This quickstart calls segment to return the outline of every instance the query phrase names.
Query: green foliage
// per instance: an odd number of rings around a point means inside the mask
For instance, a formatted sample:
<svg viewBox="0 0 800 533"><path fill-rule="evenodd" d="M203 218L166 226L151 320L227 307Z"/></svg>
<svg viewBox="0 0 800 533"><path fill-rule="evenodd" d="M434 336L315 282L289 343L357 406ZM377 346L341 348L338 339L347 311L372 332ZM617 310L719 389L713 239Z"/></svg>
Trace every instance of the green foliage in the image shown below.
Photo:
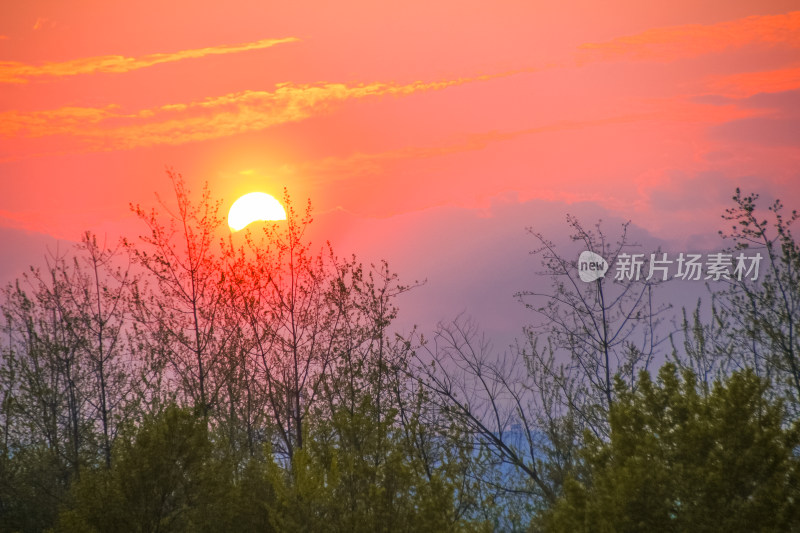
<svg viewBox="0 0 800 533"><path fill-rule="evenodd" d="M44 446L32 446L18 451L12 455L6 450L0 450L0 516L0 533L42 531L54 523L58 513L59 505L68 489L67 480L69 476L69 470L65 468L53 451Z"/></svg>
<svg viewBox="0 0 800 533"><path fill-rule="evenodd" d="M102 467L84 471L80 480L72 485L70 504L60 515L57 531L71 532L154 531L335 531L347 532L402 531L452 531L479 530L480 523L471 524L457 518L454 506L454 485L443 469L427 476L419 463L412 460L403 438L392 429L392 423L378 421L370 401L366 398L355 413L336 412L332 420L313 421L306 437L308 445L293 454L291 466L269 453L267 461L252 458L235 477L236 466L219 454L222 448L210 438L201 417L184 409L169 406L160 416L149 419L129 439L121 439L110 470Z"/></svg>
<svg viewBox="0 0 800 533"><path fill-rule="evenodd" d="M619 400L610 413L610 439L606 442L588 434L583 452L585 475L566 484L562 497L540 524L548 531L698 531L800 531L800 465L793 451L800 443L800 433L797 423L788 428L782 425L784 405L766 398L767 384L749 370L733 374L725 381L717 381L709 394L703 394L694 374L688 371L680 375L674 365L668 364L661 369L656 383L643 371L635 391L617 382Z"/></svg>
<svg viewBox="0 0 800 533"><path fill-rule="evenodd" d="M266 471L277 495L273 515L276 530L285 531L397 532L475 530L480 524L469 524L458 518L454 505L455 486L445 468L436 469L429 477L402 436L389 420L380 420L370 397L363 397L355 412L338 409L330 420L316 420L307 438L308 445L293 455L290 469L283 468L281 461L274 456Z"/></svg>
<svg viewBox="0 0 800 533"><path fill-rule="evenodd" d="M130 440L124 440L118 449L111 469L99 468L84 472L80 480L72 487L73 506L61 514L58 531L95 531L99 532L128 531L144 532L157 531L220 531L231 525L231 510L227 505L229 496L233 491L230 466L223 459L216 456L203 419L190 411L171 406L160 415L147 420Z"/></svg>

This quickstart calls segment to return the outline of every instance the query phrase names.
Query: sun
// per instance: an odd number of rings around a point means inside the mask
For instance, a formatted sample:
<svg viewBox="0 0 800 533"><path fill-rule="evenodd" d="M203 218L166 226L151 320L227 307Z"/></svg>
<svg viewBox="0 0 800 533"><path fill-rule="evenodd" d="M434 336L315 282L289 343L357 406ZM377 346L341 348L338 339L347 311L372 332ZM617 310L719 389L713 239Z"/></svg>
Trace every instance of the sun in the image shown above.
<svg viewBox="0 0 800 533"><path fill-rule="evenodd" d="M283 207L275 198L268 194L261 192L253 192L244 195L237 199L231 206L228 216L228 224L233 231L238 231L244 228L251 223L257 221L273 221L286 219L286 213Z"/></svg>

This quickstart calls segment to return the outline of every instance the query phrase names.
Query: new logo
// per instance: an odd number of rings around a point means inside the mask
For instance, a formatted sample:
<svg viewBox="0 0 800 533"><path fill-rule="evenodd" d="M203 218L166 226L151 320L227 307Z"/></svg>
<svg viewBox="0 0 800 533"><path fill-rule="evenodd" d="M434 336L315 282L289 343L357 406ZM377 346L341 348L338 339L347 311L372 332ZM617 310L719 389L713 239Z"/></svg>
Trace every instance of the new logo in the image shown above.
<svg viewBox="0 0 800 533"><path fill-rule="evenodd" d="M608 270L609 266L607 262L602 256L590 251L583 251L580 255L578 261L578 271L580 279L585 282L591 282L602 278Z"/></svg>

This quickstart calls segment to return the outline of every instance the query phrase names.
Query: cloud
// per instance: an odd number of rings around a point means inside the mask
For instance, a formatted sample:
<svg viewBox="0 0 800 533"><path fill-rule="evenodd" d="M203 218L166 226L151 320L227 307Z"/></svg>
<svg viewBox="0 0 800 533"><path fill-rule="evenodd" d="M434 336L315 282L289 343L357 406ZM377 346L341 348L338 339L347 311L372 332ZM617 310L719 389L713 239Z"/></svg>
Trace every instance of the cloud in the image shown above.
<svg viewBox="0 0 800 533"><path fill-rule="evenodd" d="M798 116L800 113L800 90L794 90L790 91L769 93L765 92L756 94L746 99L737 100L737 103L743 107L756 108L770 111L778 116Z"/></svg>
<svg viewBox="0 0 800 533"><path fill-rule="evenodd" d="M716 95L707 95L698 99L717 106L734 106L745 113L741 116L732 116L728 119L712 126L709 131L711 138L728 143L743 143L758 146L793 148L797 146L797 140L800 136L800 89L779 92L761 92L745 97L738 98Z"/></svg>
<svg viewBox="0 0 800 533"><path fill-rule="evenodd" d="M582 250L569 236L571 232L565 214L570 213L590 228L602 218L602 227L610 239L617 239L624 218L593 202L575 203L537 199L520 202L512 192L492 197L489 209L442 206L381 218L366 217L340 211L317 215L312 226L314 243L329 239L337 253L346 256L352 252L367 264L384 258L405 284L421 279L427 282L401 297L399 320L394 324L406 332L416 324L425 335L440 320L448 320L463 312L477 319L498 350L502 351L520 335L523 327L537 318L513 297L516 292L526 290L548 293L553 290L552 277L542 275L541 256L530 252L540 247L538 241L525 230L530 227L556 243L558 251L566 257L575 259ZM655 251L664 242L634 223L629 230L630 243L640 244L643 251Z"/></svg>
<svg viewBox="0 0 800 533"><path fill-rule="evenodd" d="M664 175L660 181L649 193L650 203L653 209L662 212L695 212L711 206L717 207L728 203L736 187L741 185L741 177L732 177L718 171L702 171L695 174L689 174L676 170ZM767 183L760 182L758 190L766 190ZM723 208L718 208L721 213Z"/></svg>
<svg viewBox="0 0 800 533"><path fill-rule="evenodd" d="M45 267L45 257L51 252L64 251L69 248L73 243L65 241L59 241L47 234L22 229L21 225L14 223L10 225L6 223L7 212L0 211L0 241L3 245L5 251L13 250L13 253L3 253L0 257L0 287L19 279L23 273L28 272L31 266L36 267Z"/></svg>
<svg viewBox="0 0 800 533"><path fill-rule="evenodd" d="M119 116L114 111L115 105L103 108L65 107L53 110L27 112L10 111L0 113L0 138L10 138L19 136L26 137L41 137L50 135L69 134L79 131L89 125L96 124L106 119Z"/></svg>
<svg viewBox="0 0 800 533"><path fill-rule="evenodd" d="M712 130L712 136L728 142L742 143L765 146L793 148L797 146L797 141L800 136L800 118L796 117L754 117L737 120L716 126Z"/></svg>
<svg viewBox="0 0 800 533"><path fill-rule="evenodd" d="M746 72L717 78L711 81L710 88L727 97L736 98L748 97L760 93L776 93L800 89L800 65L787 68L774 70L753 72Z"/></svg>
<svg viewBox="0 0 800 533"><path fill-rule="evenodd" d="M525 136L622 124L661 119L697 120L697 113L707 107L693 106L691 112L680 113L675 109L660 111L624 114L613 116L582 120L563 120L523 129L504 131L491 131L466 135L445 144L432 146L408 146L392 150L371 153L357 152L344 157L328 157L320 160L307 162L300 165L303 175L312 175L319 183L330 183L332 179L348 180L368 175L376 175L385 173L387 167L405 160L415 160L446 156L459 153L481 150L494 143L513 140ZM723 110L715 113L706 113L704 119L717 122L725 120L731 116L743 116L745 113L732 114ZM290 166L292 172L297 170Z"/></svg>
<svg viewBox="0 0 800 533"><path fill-rule="evenodd" d="M233 45L225 45L180 51L173 53L157 53L134 58L117 55L98 56L61 62L46 63L39 66L12 61L0 61L0 83L25 83L32 78L45 77L60 77L98 73L123 73L163 63L173 62L191 58L197 58L213 55L220 55L267 48L280 44L295 42L300 39L292 37L279 39L265 39L253 42Z"/></svg>
<svg viewBox="0 0 800 533"><path fill-rule="evenodd" d="M669 61L712 53L756 43L772 45L782 44L794 48L800 47L800 10L785 14L765 16L752 16L741 19L709 25L694 24L650 29L637 34L615 38L609 41L597 43L588 43L581 45L584 61L624 59Z"/></svg>
<svg viewBox="0 0 800 533"><path fill-rule="evenodd" d="M186 103L178 103L126 113L113 104L102 108L80 107L67 107L51 110L28 112L11 111L0 113L0 138L33 138L57 135L66 135L77 139L89 149L99 151L157 145L175 145L262 130L276 125L303 120L327 111L332 107L346 101L385 96L407 96L418 92L439 90L464 84L513 74L503 73L452 80L426 82L418 81L407 84L381 83L349 85L339 83L307 84L299 85L287 83L278 84L273 91L243 91Z"/></svg>
<svg viewBox="0 0 800 533"><path fill-rule="evenodd" d="M33 30L37 31L43 28L48 27L52 28L56 26L56 22L44 17L38 17L32 27Z"/></svg>

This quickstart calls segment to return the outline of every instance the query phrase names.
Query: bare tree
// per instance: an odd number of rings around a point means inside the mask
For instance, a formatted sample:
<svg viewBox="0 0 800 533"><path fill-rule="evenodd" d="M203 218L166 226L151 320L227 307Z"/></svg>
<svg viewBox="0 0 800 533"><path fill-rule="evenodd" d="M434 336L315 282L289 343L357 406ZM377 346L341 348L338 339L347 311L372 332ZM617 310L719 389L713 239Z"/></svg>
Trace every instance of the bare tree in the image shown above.
<svg viewBox="0 0 800 533"><path fill-rule="evenodd" d="M369 387L379 416L386 411L382 403L392 401L393 352L389 347L387 329L397 312L392 299L409 288L400 285L385 263L368 270L354 258L337 259L329 243L315 253L305 234L312 221L310 202L302 214L296 211L287 192L283 197L288 220L263 225L254 232L247 230L237 245L231 238L227 285L231 291L230 303L238 315L249 357L245 365L254 372L250 385L256 392L247 392L269 412L267 423L274 435L275 450L290 458L304 445L305 421L313 409L317 415L343 410L353 413L358 409L355 404Z"/></svg>
<svg viewBox="0 0 800 533"><path fill-rule="evenodd" d="M783 204L778 199L769 206L765 215L760 214L757 194L745 195L737 188L733 200L736 205L726 211L722 218L732 223L731 231L719 233L725 238L731 239L735 245L730 251L735 268L739 267L739 254L757 258L762 257L760 261L745 263L741 272L730 277L728 290L723 293L719 299L722 312L731 325L739 342L739 365L753 367L769 377L776 378L787 387L796 405L800 396L800 249L791 232L791 225L800 218L800 213L793 209L786 217Z"/></svg>
<svg viewBox="0 0 800 533"><path fill-rule="evenodd" d="M64 256L57 252L47 257L47 265L44 270L34 269L5 290L3 306L8 343L4 351L2 376L7 394L11 396L13 407L10 414L17 420L14 447L44 446L53 454L57 470L62 470L62 479L66 483L70 476L78 476L84 458L82 452L84 445L90 440L86 431L86 399L85 388L88 368L82 355L83 340L78 310L70 302L65 275L66 265Z"/></svg>
<svg viewBox="0 0 800 533"><path fill-rule="evenodd" d="M654 298L654 288L661 281L657 274L651 277L649 255L641 254L638 265L631 259L634 246L628 242L628 223L623 224L620 237L612 242L598 223L593 230L588 230L574 217L568 215L567 220L573 231L571 239L581 244L584 250L600 255L611 265L621 264L620 259L626 259L634 269L624 276L607 275L590 282L580 281L577 258L567 258L557 252L555 244L540 233L528 228L541 246L531 253L542 255L543 274L552 279L552 289L548 291L523 291L517 294L518 299L539 317L539 321L525 329L529 344L530 367L547 374L560 387L565 408L577 414L595 433L602 434L606 431L606 413L613 400L613 377L618 373L632 385L640 369L647 368L664 338L659 337L657 327L667 306L659 305ZM541 335L547 339L546 343L538 342Z"/></svg>
<svg viewBox="0 0 800 533"><path fill-rule="evenodd" d="M220 202L211 200L207 184L197 205L193 203L183 178L173 171L167 171L175 192L178 210L174 212L162 203L168 215L168 223L164 223L159 213L154 209L147 211L137 205L130 208L148 226L149 234L141 236L139 245L125 241L137 263L149 273L154 285L148 288L146 283L134 293L136 318L140 326L149 333L150 353L164 358L179 382L177 389L181 395L189 399L203 416L207 417L214 406L222 383L217 371L224 353L225 330L220 326L225 295L223 287L224 271L215 252L222 220L219 215Z"/></svg>
<svg viewBox="0 0 800 533"><path fill-rule="evenodd" d="M552 292L524 291L516 296L542 320L525 329L525 341L498 355L471 321L460 318L438 327L431 341L420 340L411 374L432 394L432 400L453 426L461 427L465 440L460 444L471 448L470 462L479 463L487 458L489 462L475 468L482 487L492 487L503 493L533 495L536 506L546 507L556 500L565 481L580 464L576 455L586 428L601 436L607 435L608 409L613 402L613 377L620 375L632 384L639 369L646 368L658 350L657 324L665 306L657 306L652 293L657 280L648 280L648 261L641 262L642 276L615 281L611 275L586 283L579 279L577 261L563 257L545 236L530 230L539 242L545 273L552 281ZM613 264L629 250L626 223L618 242L610 243L598 224L593 231L586 231L576 218L568 217L575 241Z"/></svg>
<svg viewBox="0 0 800 533"><path fill-rule="evenodd" d="M7 383L6 398L14 408L9 410L22 419L18 427L28 427L31 433L17 442L32 438L31 445L41 438L70 466L76 477L82 464L93 462L98 455L110 466L112 445L119 425L126 417L131 368L128 360L124 360L125 342L126 299L129 283L127 272L114 266L115 251L100 246L88 231L72 256L56 252L49 255L45 271L35 270L5 290L3 308L6 324L7 346L3 354L3 377Z"/></svg>
<svg viewBox="0 0 800 533"><path fill-rule="evenodd" d="M698 378L698 382L706 393L710 394L714 381L725 376L742 361L735 355L743 350L740 340L730 334L735 327L729 315L720 308L718 293L710 292L711 300L710 310L704 311L700 298L690 315L686 308L682 309L681 319L676 332L670 335L670 341L672 345L672 358L679 368L689 368ZM761 376L761 369L756 365L755 371Z"/></svg>
<svg viewBox="0 0 800 533"><path fill-rule="evenodd" d="M506 474L498 487L504 491L536 494L546 502L554 503L557 493L542 471L543 443L539 415L541 408L541 391L535 388L528 375L524 359L519 352L507 352L499 356L494 352L473 321L459 317L450 323L439 325L430 342L421 339L412 373L423 387L432 392L432 398L449 423L460 427L463 441L457 444L470 450L471 460L478 461L484 459L483 452L488 453L495 469L506 469ZM491 470L479 469L486 477L481 481L492 484L499 482L491 480ZM509 468L524 475L515 482L508 474Z"/></svg>
<svg viewBox="0 0 800 533"><path fill-rule="evenodd" d="M101 449L106 465L110 468L112 457L111 451L119 426L126 418L130 392L133 361L125 358L126 339L127 303L132 281L129 262L117 265L118 251L99 244L95 235L87 231L83 236L71 268L62 270L64 286L71 304L77 312L76 317L80 331L73 330L84 351L89 371L94 377L94 384L87 395L87 401L98 418L101 434Z"/></svg>
<svg viewBox="0 0 800 533"><path fill-rule="evenodd" d="M232 302L238 312L249 343L250 354L259 377L260 396L269 412L283 452L291 459L295 450L303 446L304 422L310 407L320 395L322 379L336 355L346 309L336 305L331 296L332 283L339 274L332 250L314 256L305 238L306 227L311 223L310 203L303 215L297 214L287 193L284 198L287 222L264 225L261 233L246 233L246 244L237 248L231 243L229 274L234 294Z"/></svg>

